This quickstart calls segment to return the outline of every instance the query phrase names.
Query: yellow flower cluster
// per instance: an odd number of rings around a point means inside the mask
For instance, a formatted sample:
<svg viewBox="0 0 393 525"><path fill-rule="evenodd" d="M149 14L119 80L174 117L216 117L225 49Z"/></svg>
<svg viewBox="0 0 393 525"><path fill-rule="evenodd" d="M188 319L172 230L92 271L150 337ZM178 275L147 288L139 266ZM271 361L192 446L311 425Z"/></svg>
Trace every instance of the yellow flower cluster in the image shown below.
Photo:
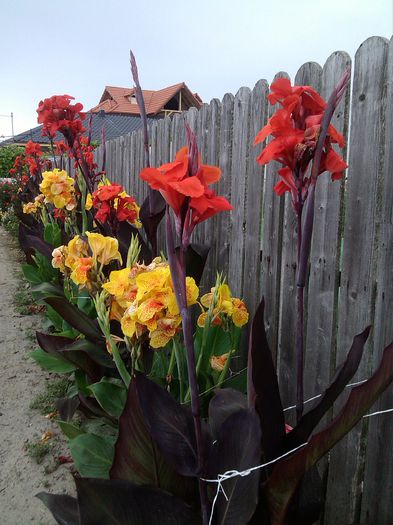
<svg viewBox="0 0 393 525"><path fill-rule="evenodd" d="M212 325L221 325L225 317L231 320L236 327L241 327L248 322L249 315L245 303L238 298L232 297L231 290L227 284L221 284L218 288L217 293L215 287L211 288L211 292L206 294L201 297L201 304L207 309L213 306ZM205 310L199 317L197 322L199 327L204 327L208 313Z"/></svg>
<svg viewBox="0 0 393 525"><path fill-rule="evenodd" d="M158 257L148 266L137 264L132 267L117 271L112 271L109 277L109 282L104 284L103 288L112 295L111 317L118 319L121 323L122 330L125 336L138 338L143 334L148 332L151 348L163 348L175 335L181 323L181 317L177 305L168 263L163 261ZM187 294L187 301L189 306L197 303L199 290L193 278L187 276L186 280Z"/></svg>
<svg viewBox="0 0 393 525"><path fill-rule="evenodd" d="M71 177L69 177L66 171L55 168L53 171L47 171L42 173L43 180L40 185L40 191L45 195L46 201L52 203L56 208L61 209L65 208L70 211L74 209L76 205L74 181Z"/></svg>
<svg viewBox="0 0 393 525"><path fill-rule="evenodd" d="M39 194L41 195L36 196L34 200L23 205L23 213L26 214L34 214L38 212L39 208L41 208L45 197L43 194Z"/></svg>
<svg viewBox="0 0 393 525"><path fill-rule="evenodd" d="M98 275L104 266L115 260L121 261L121 256L118 250L118 243L117 239L111 237L107 237L97 233L86 232L87 242L78 235L73 238L66 246L61 246L52 251L52 266L59 269L64 274L69 276L75 284L82 285L86 285L91 279L91 271Z"/></svg>

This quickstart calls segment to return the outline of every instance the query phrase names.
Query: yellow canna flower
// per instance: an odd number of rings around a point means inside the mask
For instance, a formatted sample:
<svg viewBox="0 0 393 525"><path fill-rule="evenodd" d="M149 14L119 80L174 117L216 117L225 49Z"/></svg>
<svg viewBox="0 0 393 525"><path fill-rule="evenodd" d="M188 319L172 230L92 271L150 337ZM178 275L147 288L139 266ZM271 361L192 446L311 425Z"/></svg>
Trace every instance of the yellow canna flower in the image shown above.
<svg viewBox="0 0 393 525"><path fill-rule="evenodd" d="M187 302L188 306L191 306L197 303L197 301L199 293L199 289L195 282L194 278L190 277L186 277L186 286Z"/></svg>
<svg viewBox="0 0 393 525"><path fill-rule="evenodd" d="M124 335L131 338L136 334L137 330L137 306L134 302L125 312L121 320L121 325L122 331Z"/></svg>
<svg viewBox="0 0 393 525"><path fill-rule="evenodd" d="M75 265L77 264L79 259L88 256L88 246L86 242L77 235L68 243L67 250L67 255L65 261L65 266L73 270Z"/></svg>
<svg viewBox="0 0 393 525"><path fill-rule="evenodd" d="M178 328L181 322L180 316L175 317L166 317L162 318L157 321L157 328L150 333L150 346L153 348L161 348L165 346L175 335Z"/></svg>
<svg viewBox="0 0 393 525"><path fill-rule="evenodd" d="M39 187L47 202L53 203L55 207L60 209L65 208L70 211L74 209L76 205L74 181L71 177L69 177L66 171L55 168L53 171L47 171L42 174L43 179Z"/></svg>
<svg viewBox="0 0 393 525"><path fill-rule="evenodd" d="M100 234L96 233L86 232L87 237L89 245L91 249L93 258L101 264L104 265L110 264L109 263L114 260L119 260L121 263L121 256L118 250L118 243L117 239L110 237L106 237Z"/></svg>
<svg viewBox="0 0 393 525"><path fill-rule="evenodd" d="M241 327L246 324L247 324L249 318L249 314L247 310L246 306L244 302L237 298L232 298L233 306L232 320L236 327Z"/></svg>
<svg viewBox="0 0 393 525"><path fill-rule="evenodd" d="M91 193L88 193L86 197L85 209L88 211L91 210L91 209L93 205L92 197Z"/></svg>
<svg viewBox="0 0 393 525"><path fill-rule="evenodd" d="M110 273L108 283L103 284L103 288L109 293L114 296L118 305L125 309L128 308L135 299L137 288L133 279L131 279L131 272L129 268L126 268L121 270L115 270Z"/></svg>
<svg viewBox="0 0 393 525"><path fill-rule="evenodd" d="M141 300L145 294L149 293L154 289L161 289L168 286L170 279L170 270L168 265L166 266L160 266L153 269L153 270L141 273L136 277L136 284L138 289L137 296L137 300Z"/></svg>
<svg viewBox="0 0 393 525"><path fill-rule="evenodd" d="M62 246L55 248L52 252L52 265L54 268L58 268L63 274L65 270L65 261L67 256L68 250L66 246L62 245Z"/></svg>
<svg viewBox="0 0 393 525"><path fill-rule="evenodd" d="M210 362L211 368L215 371L219 372L223 371L224 368L230 354L229 352L218 356L213 356L210 358Z"/></svg>
<svg viewBox="0 0 393 525"><path fill-rule="evenodd" d="M80 258L74 266L74 268L70 276L74 283L79 285L83 285L87 283L88 279L88 275L89 270L93 267L93 257L83 257L85 258Z"/></svg>

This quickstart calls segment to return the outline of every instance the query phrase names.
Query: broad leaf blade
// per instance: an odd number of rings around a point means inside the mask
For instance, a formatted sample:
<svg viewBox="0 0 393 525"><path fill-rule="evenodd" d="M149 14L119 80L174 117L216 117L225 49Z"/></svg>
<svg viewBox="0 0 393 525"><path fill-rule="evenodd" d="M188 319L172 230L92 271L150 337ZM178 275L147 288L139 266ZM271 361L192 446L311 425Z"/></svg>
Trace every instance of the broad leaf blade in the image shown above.
<svg viewBox="0 0 393 525"><path fill-rule="evenodd" d="M146 424L150 434L165 458L179 474L186 476L195 476L198 472L198 465L196 443L192 416L190 411L185 407L181 405L165 390L155 383L148 379L142 374L137 374L133 380L136 385L139 401Z"/></svg>
<svg viewBox="0 0 393 525"><path fill-rule="evenodd" d="M263 298L254 316L250 332L248 358L248 387L249 405L255 408L260 418L262 435L262 443L263 453L266 460L273 459L277 454L282 444L282 440L285 435L285 423L282 405L276 372L265 332L264 319L264 300Z"/></svg>
<svg viewBox="0 0 393 525"><path fill-rule="evenodd" d="M76 365L60 357L55 355L49 354L40 348L39 348L27 354L32 358L43 368L51 372L62 373L69 373L74 371L78 368Z"/></svg>
<svg viewBox="0 0 393 525"><path fill-rule="evenodd" d="M261 459L261 434L259 418L254 409L242 409L227 418L222 425L216 440L212 446L209 461L209 475L213 472L214 478L230 470L244 471L259 464ZM239 476L223 481L222 485L226 498L221 491L217 500L217 522L221 525L246 525L252 517L258 502L258 492L260 472L257 470L246 476Z"/></svg>
<svg viewBox="0 0 393 525"><path fill-rule="evenodd" d="M345 361L338 369L331 383L316 406L305 414L293 430L285 436L285 450L289 450L306 441L314 429L328 410L330 409L335 401L355 374L362 358L364 346L367 340L371 328L369 325L362 333L355 336L350 350Z"/></svg>
<svg viewBox="0 0 393 525"><path fill-rule="evenodd" d="M113 460L114 448L111 440L94 434L84 433L77 436L69 440L70 451L76 467L82 477L89 477L107 479L109 478L109 471Z"/></svg>
<svg viewBox="0 0 393 525"><path fill-rule="evenodd" d="M140 405L135 381L131 381L129 389L125 408L119 420L119 433L115 448L114 460L110 472L111 479L119 479L128 480L139 485L148 485L163 489L191 503L197 491L196 480L179 475L164 459L161 453L153 442L144 420Z"/></svg>
<svg viewBox="0 0 393 525"><path fill-rule="evenodd" d="M339 441L349 432L369 409L393 380L393 341L384 351L382 359L378 368L371 378L364 383L352 389L347 401L341 411L324 430L312 436L308 444L287 458L283 459L274 466L271 476L265 486L266 499L270 509L271 525L280 525L284 522L288 507L306 471L310 468Z"/></svg>
<svg viewBox="0 0 393 525"><path fill-rule="evenodd" d="M247 408L247 396L236 390L229 388L224 389L219 389L215 391L214 395L209 404L209 424L214 438L216 438L225 420L234 413Z"/></svg>
<svg viewBox="0 0 393 525"><path fill-rule="evenodd" d="M56 521L60 525L80 525L78 504L77 499L67 495L59 495L40 492L35 496L40 499L51 512Z"/></svg>
<svg viewBox="0 0 393 525"><path fill-rule="evenodd" d="M60 419L65 422L71 421L72 418L78 408L80 404L79 398L76 396L72 398L61 398L56 401L56 408L59 414Z"/></svg>
<svg viewBox="0 0 393 525"><path fill-rule="evenodd" d="M124 387L111 382L104 378L102 380L93 384L89 385L88 389L92 392L97 401L106 412L112 416L119 417L123 411L126 400L127 393Z"/></svg>
<svg viewBox="0 0 393 525"><path fill-rule="evenodd" d="M191 509L185 503L169 494L158 489L135 485L128 481L120 480L112 480L108 481L92 479L76 479L81 523L85 525L101 524L110 525L200 525L200 520Z"/></svg>
<svg viewBox="0 0 393 525"><path fill-rule="evenodd" d="M73 364L78 368L86 372L92 381L98 381L102 376L100 368L86 353L69 350L70 345L74 344L74 340L66 337L36 332L37 341L43 350L53 355L60 357Z"/></svg>
<svg viewBox="0 0 393 525"><path fill-rule="evenodd" d="M59 297L47 297L43 300L60 314L67 323L84 335L90 340L95 341L102 341L102 335L95 321L89 317L83 312L74 306L67 300Z"/></svg>

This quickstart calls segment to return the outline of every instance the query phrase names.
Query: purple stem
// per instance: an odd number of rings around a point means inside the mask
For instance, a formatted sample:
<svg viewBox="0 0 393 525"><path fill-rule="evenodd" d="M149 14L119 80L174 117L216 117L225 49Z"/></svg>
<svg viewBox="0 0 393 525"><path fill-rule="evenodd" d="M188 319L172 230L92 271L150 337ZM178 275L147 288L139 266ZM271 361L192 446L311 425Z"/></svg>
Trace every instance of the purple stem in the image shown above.
<svg viewBox="0 0 393 525"><path fill-rule="evenodd" d="M181 316L184 341L187 355L187 367L190 390L191 408L193 418L196 441L198 461L198 473L202 474L204 462L204 446L200 413L199 390L197 379L195 354L192 323L189 309L187 305L186 284L185 249L182 243L178 257L176 253L172 226L168 206L166 212L166 237L169 265L174 289L178 306ZM203 524L207 525L209 508L206 483L199 479L199 490Z"/></svg>
<svg viewBox="0 0 393 525"><path fill-rule="evenodd" d="M321 124L320 133L316 147L312 165L310 177L311 181L305 203L304 211L305 215L302 229L302 210L298 215L298 264L297 287L297 335L296 339L297 355L297 386L296 407L297 423L302 416L304 404L304 295L304 289L306 282L308 264L310 256L313 227L314 222L315 194L316 183L320 168L325 141L333 114L345 91L350 78L350 68L348 67L330 96L323 117Z"/></svg>

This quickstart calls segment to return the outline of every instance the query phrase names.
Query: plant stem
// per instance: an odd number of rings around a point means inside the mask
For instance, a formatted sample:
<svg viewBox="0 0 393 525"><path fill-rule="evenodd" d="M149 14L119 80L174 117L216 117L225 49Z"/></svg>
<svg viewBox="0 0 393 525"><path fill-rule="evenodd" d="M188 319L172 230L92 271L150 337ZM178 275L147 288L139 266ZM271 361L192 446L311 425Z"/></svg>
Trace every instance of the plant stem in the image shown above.
<svg viewBox="0 0 393 525"><path fill-rule="evenodd" d="M166 213L166 237L169 263L172 280L179 310L182 320L182 327L187 359L187 368L190 391L191 403L191 410L193 418L196 441L198 465L198 476L202 475L204 460L204 447L200 412L199 391L197 379L195 354L192 323L189 309L187 305L185 251L186 247L182 244L178 256L176 253L171 220L168 207ZM205 483L198 477L200 499L203 524L208 525L208 511L209 505L207 495L207 488Z"/></svg>
<svg viewBox="0 0 393 525"><path fill-rule="evenodd" d="M296 342L296 374L297 378L296 401L296 417L298 423L302 415L304 406L304 326L304 286L298 283L297 290L297 319ZM299 270L300 262L302 235L302 206L297 215L297 267Z"/></svg>

